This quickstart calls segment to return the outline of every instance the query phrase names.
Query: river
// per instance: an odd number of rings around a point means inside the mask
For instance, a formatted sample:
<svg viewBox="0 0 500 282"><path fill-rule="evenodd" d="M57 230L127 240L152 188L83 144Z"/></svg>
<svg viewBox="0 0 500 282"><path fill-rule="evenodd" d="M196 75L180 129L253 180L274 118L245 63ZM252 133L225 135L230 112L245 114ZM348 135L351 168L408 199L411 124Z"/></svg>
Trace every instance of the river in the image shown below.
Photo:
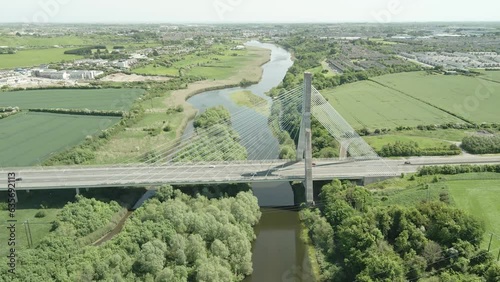
<svg viewBox="0 0 500 282"><path fill-rule="evenodd" d="M305 245L300 238L302 230L300 224L297 211L293 211L290 207L294 205L293 192L288 182L282 183L266 183L254 184L252 187L261 207L262 217L255 229L257 237L253 244L253 274L243 281L248 282L269 282L282 281L286 282L305 281L312 281L309 263ZM194 96L187 101L201 113L211 107L222 105L232 114L241 112L242 107L235 104L230 98L230 94L243 90L249 90L271 103L272 101L265 93L274 87L280 84L289 68L293 65L290 53L285 50L274 45L251 41L245 45L269 49L272 51L270 61L263 66L263 75L260 83L244 88L238 87L204 92ZM267 117L255 111L246 111L244 118L233 119L233 128L242 135L241 144L246 147L249 160L277 159L279 154L279 144L267 125ZM247 134L243 134L248 126L248 120L252 122L252 127L260 137L258 144ZM184 136L190 135L194 129L191 121L185 129Z"/></svg>

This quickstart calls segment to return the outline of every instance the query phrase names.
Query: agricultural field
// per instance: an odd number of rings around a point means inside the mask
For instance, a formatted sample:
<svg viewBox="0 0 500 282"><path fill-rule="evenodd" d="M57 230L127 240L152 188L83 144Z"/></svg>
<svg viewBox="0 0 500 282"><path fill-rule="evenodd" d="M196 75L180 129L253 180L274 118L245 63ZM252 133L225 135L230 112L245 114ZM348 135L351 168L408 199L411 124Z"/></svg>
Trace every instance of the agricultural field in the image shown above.
<svg viewBox="0 0 500 282"><path fill-rule="evenodd" d="M499 83L500 83L500 71L481 71L482 75L481 78L483 78L495 81Z"/></svg>
<svg viewBox="0 0 500 282"><path fill-rule="evenodd" d="M368 128L372 129L393 128L400 126L412 126L449 123L463 123L463 121L443 111L383 86L371 81L362 81L330 89L321 91L324 96L332 105L355 129Z"/></svg>
<svg viewBox="0 0 500 282"><path fill-rule="evenodd" d="M492 243L492 249L496 249L500 248L500 221L498 220L500 216L500 206L498 203L498 196L500 193L500 176L496 179L483 179L480 176L476 177L472 177L468 180L459 180L447 181L448 190L455 204L462 209L484 222L486 231L483 247L487 249L487 242L489 242L490 234L491 233L497 234Z"/></svg>
<svg viewBox="0 0 500 282"><path fill-rule="evenodd" d="M53 154L74 146L80 143L86 136L93 135L119 122L121 118L109 117L83 116L39 113L33 113L22 113L0 120L0 152L3 152L0 162L0 166L4 167L17 166L27 166L36 165L41 163Z"/></svg>
<svg viewBox="0 0 500 282"><path fill-rule="evenodd" d="M37 66L41 64L57 63L63 61L63 60L70 61L78 59L83 58L82 56L64 54L64 52L71 49L59 48L51 48L47 49L39 49L21 50L14 54L0 54L0 69L10 69L20 67L26 67Z"/></svg>
<svg viewBox="0 0 500 282"><path fill-rule="evenodd" d="M55 45L64 46L79 46L87 44L95 44L91 38L86 38L78 36L42 36L44 37L36 36L17 36L13 35L9 36L3 35L0 39L0 46L19 47L17 46L30 47L51 47Z"/></svg>
<svg viewBox="0 0 500 282"><path fill-rule="evenodd" d="M396 89L400 95L407 95L416 98L409 101L417 105L415 99L421 100L428 104L440 109L450 112L474 123L496 123L500 122L500 115L498 115L498 105L500 105L500 83L493 82L482 79L457 75L442 75L428 74L424 72L413 72L385 75L371 79L387 87L387 91L392 89ZM386 109L376 107L381 113Z"/></svg>
<svg viewBox="0 0 500 282"><path fill-rule="evenodd" d="M239 73L243 68L253 61L258 60L260 57L268 55L269 51L264 49L249 47L244 50L233 50L219 51L223 53L215 54L207 54L199 56L195 54L186 55L180 60L174 63L169 67L162 66L158 64L150 64L144 67L139 68L132 70L138 74L175 76L184 75L201 76L210 79L227 79ZM157 59L158 60L169 60L169 57Z"/></svg>
<svg viewBox="0 0 500 282"><path fill-rule="evenodd" d="M43 90L14 91L10 92L0 92L0 107L16 106L22 109L45 108L87 109L94 110L121 110L128 111L135 100L145 92L141 89L123 89L65 89Z"/></svg>

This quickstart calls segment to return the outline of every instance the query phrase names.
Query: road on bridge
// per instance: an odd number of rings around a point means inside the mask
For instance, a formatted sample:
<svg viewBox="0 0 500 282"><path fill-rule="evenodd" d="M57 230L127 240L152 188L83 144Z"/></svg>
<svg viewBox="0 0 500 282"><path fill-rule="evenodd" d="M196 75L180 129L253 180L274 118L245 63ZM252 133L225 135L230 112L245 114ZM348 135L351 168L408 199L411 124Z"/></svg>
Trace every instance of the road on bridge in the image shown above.
<svg viewBox="0 0 500 282"><path fill-rule="evenodd" d="M160 165L135 164L115 166L83 166L49 167L5 168L0 169L4 185L0 186L0 191L7 191L7 173L14 172L22 179L17 186L18 190L81 188L95 188L173 184L201 184L265 182L280 181L302 181L304 177L304 162L288 162L280 160L264 161L205 163L179 163ZM313 179L318 180L345 179L363 179L369 177L384 177L395 176L405 173L416 172L419 167L426 165L464 164L500 164L500 155L494 156L465 156L443 157L423 157L400 160L386 159L358 161L350 160L314 160ZM404 164L407 160L411 164Z"/></svg>

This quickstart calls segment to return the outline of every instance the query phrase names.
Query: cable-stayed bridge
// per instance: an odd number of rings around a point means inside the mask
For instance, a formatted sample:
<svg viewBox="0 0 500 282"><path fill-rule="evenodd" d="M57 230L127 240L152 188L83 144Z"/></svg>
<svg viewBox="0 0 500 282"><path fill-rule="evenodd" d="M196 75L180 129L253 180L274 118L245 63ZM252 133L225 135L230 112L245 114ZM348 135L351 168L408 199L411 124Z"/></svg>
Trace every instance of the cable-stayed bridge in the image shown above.
<svg viewBox="0 0 500 282"><path fill-rule="evenodd" d="M145 163L139 163L131 159L120 164L103 166L33 167L25 168L1 168L0 173L6 177L8 172L14 172L23 179L17 188L27 190L63 188L91 188L156 185L165 184L207 184L264 182L279 181L303 181L307 192L306 196L308 203L313 201L312 180L381 178L392 177L404 172L415 172L418 166L429 165L471 163L500 163L500 157L420 158L406 165L398 160L384 160L368 145L316 89L311 86L311 75L306 72L304 85L281 93L277 96L232 113L230 117L217 117L220 123L207 127L199 128L190 134L166 144L159 144ZM339 159L312 159L311 117L315 118L335 139L339 144ZM284 160L276 159L277 149L269 146L269 134L264 134L263 128L271 130L278 140L289 135L288 141L297 139L296 154L294 160ZM251 118L256 112L268 120L263 123ZM239 125L236 131L220 124ZM248 160L234 160L246 155Z"/></svg>

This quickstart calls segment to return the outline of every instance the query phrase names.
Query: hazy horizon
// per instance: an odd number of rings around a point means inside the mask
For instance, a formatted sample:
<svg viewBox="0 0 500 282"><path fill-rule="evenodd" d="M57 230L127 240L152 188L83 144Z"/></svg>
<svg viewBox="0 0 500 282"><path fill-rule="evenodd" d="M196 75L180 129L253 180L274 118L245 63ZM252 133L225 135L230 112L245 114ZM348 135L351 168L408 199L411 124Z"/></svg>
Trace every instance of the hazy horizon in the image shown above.
<svg viewBox="0 0 500 282"><path fill-rule="evenodd" d="M275 0L271 2L266 0L186 0L181 2L169 3L157 0L145 0L133 3L114 0L103 1L91 0L27 0L20 2L5 2L0 12L0 23L66 23L121 24L165 24L169 23L188 24L199 24L286 23L407 23L444 22L499 22L500 18L497 13L500 9L500 2L491 0L478 0L474 2L459 3L449 0L435 2L428 0L413 1L409 0L361 0L357 1L339 0L335 1L321 0L312 0L308 2L292 2L284 0Z"/></svg>

